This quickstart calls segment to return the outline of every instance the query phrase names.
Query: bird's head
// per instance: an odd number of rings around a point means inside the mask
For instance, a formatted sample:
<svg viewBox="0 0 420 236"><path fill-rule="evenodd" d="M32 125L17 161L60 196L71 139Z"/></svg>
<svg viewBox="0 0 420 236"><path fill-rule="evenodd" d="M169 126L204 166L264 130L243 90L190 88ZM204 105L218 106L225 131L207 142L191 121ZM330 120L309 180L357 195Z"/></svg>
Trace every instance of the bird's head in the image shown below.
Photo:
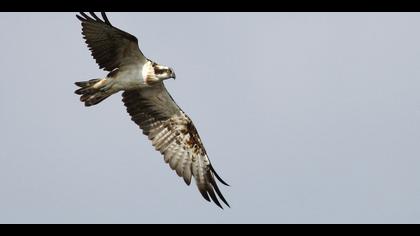
<svg viewBox="0 0 420 236"><path fill-rule="evenodd" d="M155 63L154 65L153 63L153 68L155 76L160 80L164 80L169 79L171 78L176 79L176 77L175 73L173 69L169 67L161 65Z"/></svg>
<svg viewBox="0 0 420 236"><path fill-rule="evenodd" d="M150 85L154 83L162 82L164 80L172 78L175 79L176 77L174 70L172 68L158 64L149 60L143 67L142 73L145 83Z"/></svg>

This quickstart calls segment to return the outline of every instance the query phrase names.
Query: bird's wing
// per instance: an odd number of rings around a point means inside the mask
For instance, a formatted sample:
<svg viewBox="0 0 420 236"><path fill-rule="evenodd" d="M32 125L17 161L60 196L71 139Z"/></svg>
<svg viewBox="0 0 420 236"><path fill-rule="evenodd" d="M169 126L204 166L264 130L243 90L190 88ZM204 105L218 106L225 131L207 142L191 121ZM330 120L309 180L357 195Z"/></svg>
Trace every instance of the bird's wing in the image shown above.
<svg viewBox="0 0 420 236"><path fill-rule="evenodd" d="M163 154L165 162L169 164L171 169L175 170L178 176L182 177L187 185L190 185L192 176L193 176L200 192L207 201L213 200L218 206L222 208L215 194L228 206L229 205L218 188L215 177L222 183L227 185L217 174L213 168L209 160L204 147L198 134L196 129L191 120L176 104L162 83L153 86L136 90L128 90L123 93L123 101L134 122L142 129L144 134L148 136L156 150Z"/></svg>
<svg viewBox="0 0 420 236"><path fill-rule="evenodd" d="M111 25L105 13L101 13L103 19L100 19L95 13L91 12L91 17L81 11L80 15L75 16L81 21L82 29L82 33L87 44L93 56L100 68L109 71L111 71L122 66L127 65L141 63L145 63L146 59L138 46L138 41L136 37Z"/></svg>

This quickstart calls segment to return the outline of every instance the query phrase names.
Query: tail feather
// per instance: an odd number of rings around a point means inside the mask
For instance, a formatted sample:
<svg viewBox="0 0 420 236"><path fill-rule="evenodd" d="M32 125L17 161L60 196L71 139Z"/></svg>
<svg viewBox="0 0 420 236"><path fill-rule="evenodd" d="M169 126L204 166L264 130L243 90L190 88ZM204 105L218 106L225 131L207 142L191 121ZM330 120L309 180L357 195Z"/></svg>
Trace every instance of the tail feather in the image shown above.
<svg viewBox="0 0 420 236"><path fill-rule="evenodd" d="M76 84L77 86L82 88L90 86L92 86L98 82L102 80L100 79L94 79L87 81L75 82L75 86Z"/></svg>
<svg viewBox="0 0 420 236"><path fill-rule="evenodd" d="M97 104L109 97L112 94L107 87L106 79L94 79L87 81L75 82L75 86L76 84L80 88L75 91L75 94L80 95L81 95L80 100L80 101L85 103L85 106L92 106Z"/></svg>

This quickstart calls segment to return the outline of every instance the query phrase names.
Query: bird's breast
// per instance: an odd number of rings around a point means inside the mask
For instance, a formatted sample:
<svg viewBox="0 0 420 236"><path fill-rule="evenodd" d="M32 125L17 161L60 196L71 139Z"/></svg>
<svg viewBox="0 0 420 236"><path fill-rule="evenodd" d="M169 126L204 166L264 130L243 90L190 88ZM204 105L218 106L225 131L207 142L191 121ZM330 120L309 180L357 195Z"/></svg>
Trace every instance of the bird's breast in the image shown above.
<svg viewBox="0 0 420 236"><path fill-rule="evenodd" d="M124 90L134 89L141 88L147 86L148 86L145 82L142 75L142 68L137 66L129 66L131 67L120 68L120 70L115 79L117 84Z"/></svg>

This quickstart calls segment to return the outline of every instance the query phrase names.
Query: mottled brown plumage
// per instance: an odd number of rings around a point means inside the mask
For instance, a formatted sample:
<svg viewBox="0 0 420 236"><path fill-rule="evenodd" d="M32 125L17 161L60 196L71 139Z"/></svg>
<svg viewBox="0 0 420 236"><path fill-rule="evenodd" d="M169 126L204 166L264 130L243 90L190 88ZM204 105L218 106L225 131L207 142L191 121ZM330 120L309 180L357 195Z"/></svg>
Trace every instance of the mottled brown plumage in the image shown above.
<svg viewBox="0 0 420 236"><path fill-rule="evenodd" d="M199 191L206 200L212 201L223 209L218 199L229 205L220 191L215 179L219 180L223 184L227 185L217 174L211 164L201 139L192 121L178 106L165 88L163 81L170 78L175 79L175 74L172 68L158 64L144 57L138 46L137 38L111 25L106 15L102 13L102 19L93 13L89 16L83 12L76 16L82 23L82 33L90 50L99 67L110 72L105 78L76 83L80 88L75 91L76 94L81 95L80 99L87 106L93 106L119 91L123 91L123 101L129 114L134 122L141 128L143 132L151 141L154 148L162 154L166 163L189 185L194 177Z"/></svg>
<svg viewBox="0 0 420 236"><path fill-rule="evenodd" d="M182 177L188 186L191 182L191 176L195 177L200 192L206 200L210 201L210 197L218 206L221 206L216 196L215 191L220 199L227 205L229 205L221 193L215 180L214 176L220 180L223 184L227 185L223 180L218 177L211 165L204 147L197 131L192 121L178 106L171 97L162 83L141 91L136 90L123 92L123 101L133 121L142 129L144 134L148 136L156 150L163 154L165 162L169 164L171 169L175 170L178 176Z"/></svg>

